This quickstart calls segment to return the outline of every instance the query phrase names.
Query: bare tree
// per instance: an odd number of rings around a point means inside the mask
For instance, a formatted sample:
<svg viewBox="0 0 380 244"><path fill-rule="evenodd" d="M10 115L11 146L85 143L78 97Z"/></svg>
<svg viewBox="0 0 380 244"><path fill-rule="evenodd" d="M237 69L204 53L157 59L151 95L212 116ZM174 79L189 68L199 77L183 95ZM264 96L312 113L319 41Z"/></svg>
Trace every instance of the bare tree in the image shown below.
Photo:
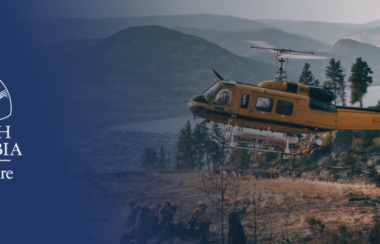
<svg viewBox="0 0 380 244"><path fill-rule="evenodd" d="M225 165L227 164L226 159L229 153L229 148L226 147L224 136L223 137L223 142L219 145L220 149L220 155L218 163L220 167L219 170L213 171L210 170L202 174L203 186L202 190L207 196L214 208L220 213L221 223L221 238L222 244L226 243L225 242L224 227L224 220L227 211L229 211L232 205L226 203L230 202L231 194L237 196L240 185L234 189L233 185L233 179L229 176L225 170Z"/></svg>
<svg viewBox="0 0 380 244"><path fill-rule="evenodd" d="M273 218L274 202L272 198L265 199L261 193L257 191L256 187L256 183L253 183L253 192L252 196L248 201L249 207L244 219L245 223L246 223L245 228L250 234L248 235L253 243L256 244L258 243L260 239L266 239L271 244L277 235L273 232L276 225Z"/></svg>

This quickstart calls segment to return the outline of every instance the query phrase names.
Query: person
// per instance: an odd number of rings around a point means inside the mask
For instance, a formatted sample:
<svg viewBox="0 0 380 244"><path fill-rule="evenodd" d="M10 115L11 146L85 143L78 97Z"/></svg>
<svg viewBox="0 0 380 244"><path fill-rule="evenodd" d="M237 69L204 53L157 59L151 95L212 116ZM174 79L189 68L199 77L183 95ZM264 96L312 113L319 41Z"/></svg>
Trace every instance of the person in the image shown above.
<svg viewBox="0 0 380 244"><path fill-rule="evenodd" d="M134 226L137 218L137 215L140 210L140 209L136 204L134 199L130 199L127 203L127 206L123 214L123 221L125 229L127 230L132 226Z"/></svg>
<svg viewBox="0 0 380 244"><path fill-rule="evenodd" d="M149 208L147 204L143 204L141 207L141 209L137 215L137 219L134 228L135 228L136 236L138 237L139 243L145 243L148 235L149 229L149 224L151 220L152 222L153 216L153 215Z"/></svg>
<svg viewBox="0 0 380 244"><path fill-rule="evenodd" d="M159 216L159 221L165 223L169 223L174 217L174 212L172 208L171 209L171 204L170 200L166 200L163 206L160 208L158 212Z"/></svg>
<svg viewBox="0 0 380 244"><path fill-rule="evenodd" d="M156 204L150 207L150 209L153 215L153 218L150 224L151 230L153 235L157 235L159 231L158 225L159 219L159 209L163 206L159 203Z"/></svg>
<svg viewBox="0 0 380 244"><path fill-rule="evenodd" d="M198 203L198 207L192 212L192 214L190 222L194 222L198 225L200 237L200 239L204 238L205 235L206 237L209 233L210 219L210 214L209 209L207 209L204 201L202 200L201 199Z"/></svg>
<svg viewBox="0 0 380 244"><path fill-rule="evenodd" d="M124 232L120 239L119 244L127 244L131 242L132 240L136 239L135 232L135 231L134 227L130 227L126 232Z"/></svg>
<svg viewBox="0 0 380 244"><path fill-rule="evenodd" d="M170 222L171 221L175 220L174 219L174 216L178 209L178 204L177 203L173 203L170 208L171 208L173 212L171 218Z"/></svg>
<svg viewBox="0 0 380 244"><path fill-rule="evenodd" d="M174 212L172 208L171 209L171 204L170 200L166 200L164 204L159 210L159 221L160 237L164 239L165 239L171 236L172 234L172 229L170 223L173 220L174 216Z"/></svg>

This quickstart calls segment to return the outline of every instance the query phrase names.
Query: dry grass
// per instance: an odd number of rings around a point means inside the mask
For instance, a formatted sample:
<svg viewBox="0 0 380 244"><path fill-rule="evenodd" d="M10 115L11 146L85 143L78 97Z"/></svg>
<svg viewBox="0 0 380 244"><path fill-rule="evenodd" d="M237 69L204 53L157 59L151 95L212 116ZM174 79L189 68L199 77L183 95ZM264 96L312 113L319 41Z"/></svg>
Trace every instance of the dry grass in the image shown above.
<svg viewBox="0 0 380 244"><path fill-rule="evenodd" d="M217 236L220 232L220 215L212 208L211 204L201 190L202 186L202 172L176 173L158 173L142 172L138 173L124 172L125 173L99 175L85 180L77 180L72 187L79 187L81 193L79 202L84 210L91 233L99 243L116 243L122 231L122 223L121 216L128 200L133 197L138 204L147 203L151 205L157 203L162 203L166 198L178 203L180 207L176 215L176 220L188 221L191 211L196 207L198 200L203 199L210 208L212 221L211 231ZM308 235L306 221L307 217L313 216L320 219L330 227L333 227L340 223L345 224L350 227L367 227L371 225L372 207L361 203L349 203L347 198L355 196L368 196L375 199L380 195L380 191L376 186L363 184L343 184L304 180L297 180L284 178L274 179L255 179L249 176L235 179L229 189L236 189L240 185L238 197L253 195L253 182L256 182L256 190L265 199L274 198L273 215L277 223L275 231L281 232L287 215L289 233L294 236Z"/></svg>

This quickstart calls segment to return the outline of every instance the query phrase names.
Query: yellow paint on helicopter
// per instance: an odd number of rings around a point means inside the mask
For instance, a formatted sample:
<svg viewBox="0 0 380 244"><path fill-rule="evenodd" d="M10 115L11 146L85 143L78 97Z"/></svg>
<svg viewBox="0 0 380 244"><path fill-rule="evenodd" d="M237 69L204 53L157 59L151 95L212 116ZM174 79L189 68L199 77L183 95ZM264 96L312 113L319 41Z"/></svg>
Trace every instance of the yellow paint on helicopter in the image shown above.
<svg viewBox="0 0 380 244"><path fill-rule="evenodd" d="M230 81L222 80L217 82L202 94L194 97L188 103L189 110L195 115L203 118L208 121L248 128L267 130L269 125L271 131L275 131L294 134L311 133L316 133L334 130L380 130L380 110L363 109L348 107L340 107L332 105L333 96L332 92L322 88L298 84L290 82L274 81L266 81L261 83L257 86Z"/></svg>

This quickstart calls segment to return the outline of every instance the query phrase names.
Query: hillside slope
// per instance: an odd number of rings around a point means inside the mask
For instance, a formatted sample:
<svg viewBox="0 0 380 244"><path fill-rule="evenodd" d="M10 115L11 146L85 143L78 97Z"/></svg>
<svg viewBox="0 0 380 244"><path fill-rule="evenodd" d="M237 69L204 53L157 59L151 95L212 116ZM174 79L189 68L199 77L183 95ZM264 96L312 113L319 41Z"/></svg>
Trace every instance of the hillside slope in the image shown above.
<svg viewBox="0 0 380 244"><path fill-rule="evenodd" d="M357 29L351 27L343 26L333 23L322 22L312 21L288 21L290 20L267 21L261 20L265 23L273 28L279 29L290 33L309 36L318 40L325 42L340 38L345 35L351 33Z"/></svg>
<svg viewBox="0 0 380 244"><path fill-rule="evenodd" d="M154 16L142 17L126 17L89 19L81 18L65 18L43 19L27 19L13 23L24 35L39 41L50 43L55 42L59 42L68 39L99 38L105 38L121 30L132 26L155 25L160 25L166 27L173 27L177 26L203 29L226 30L231 30L236 31L243 30L256 31L262 29L268 28L268 26L258 21L229 16L205 14L190 14L188 15Z"/></svg>
<svg viewBox="0 0 380 244"><path fill-rule="evenodd" d="M343 38L347 39L351 39L359 42L371 44L375 45L379 47L380 47L380 27L376 27L376 28L369 29L365 29L354 32L344 36Z"/></svg>
<svg viewBox="0 0 380 244"><path fill-rule="evenodd" d="M233 54L215 44L206 41L200 38L157 26L144 26L126 29L115 34L86 49L68 52L60 55L58 66L64 69L62 73L58 78L69 92L70 102L79 101L75 108L82 107L81 114L83 116L83 110L92 113L102 114L102 118L115 122L121 120L116 116L121 116L123 121L129 121L155 117L176 116L187 113L186 105L183 101L196 94L201 93L208 87L217 80L211 69L215 67L223 76L230 72L235 71L228 79L246 81L253 73L255 76L251 83L256 83L273 78L273 66ZM78 92L73 100L73 91Z"/></svg>
<svg viewBox="0 0 380 244"><path fill-rule="evenodd" d="M337 41L334 46L331 52L336 58L341 60L343 65L346 69L347 76L350 76L351 67L355 62L357 57L360 57L368 63L374 73L372 74L373 78L373 85L380 85L380 62L379 58L380 52L380 48L374 45L370 44L362 43L354 40L348 39L342 39Z"/></svg>

